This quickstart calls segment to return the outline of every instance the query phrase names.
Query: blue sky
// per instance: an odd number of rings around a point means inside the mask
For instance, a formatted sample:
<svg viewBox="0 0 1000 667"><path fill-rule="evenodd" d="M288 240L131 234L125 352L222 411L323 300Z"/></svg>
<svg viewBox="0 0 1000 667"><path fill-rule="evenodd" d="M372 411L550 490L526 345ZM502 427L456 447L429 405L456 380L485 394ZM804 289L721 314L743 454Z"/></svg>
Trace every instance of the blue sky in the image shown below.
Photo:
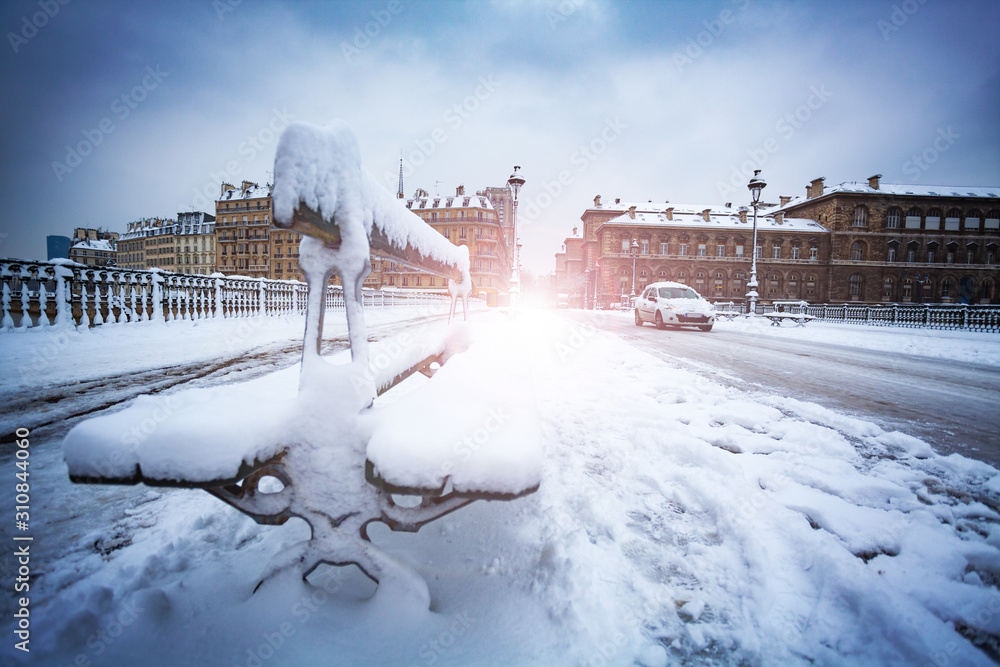
<svg viewBox="0 0 1000 667"><path fill-rule="evenodd" d="M824 175L829 185L882 173L886 182L1000 186L1000 3L929 0L846 2L608 2L585 0L407 1L282 3L254 0L167 2L3 2L0 19L5 35L0 75L5 93L0 128L4 193L0 210L0 257L45 258L45 237L84 225L122 231L129 220L208 209L222 179L268 181L279 130L293 119L321 124L342 117L356 130L365 167L394 191L401 149L406 160L406 193L502 185L516 163L526 178L521 229L523 264L539 274L553 271L553 256L594 196L682 203L747 203L746 182L755 167L762 168L769 198L803 194L807 181Z"/></svg>

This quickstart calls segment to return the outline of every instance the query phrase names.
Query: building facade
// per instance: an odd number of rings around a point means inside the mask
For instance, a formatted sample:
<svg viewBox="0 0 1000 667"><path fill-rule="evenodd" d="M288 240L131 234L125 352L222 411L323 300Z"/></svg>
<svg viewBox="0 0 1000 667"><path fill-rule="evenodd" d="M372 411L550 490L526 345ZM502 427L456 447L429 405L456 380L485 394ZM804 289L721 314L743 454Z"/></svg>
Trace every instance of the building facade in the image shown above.
<svg viewBox="0 0 1000 667"><path fill-rule="evenodd" d="M652 282L669 280L689 285L712 300L741 301L745 298L750 270L753 235L752 212L743 207L623 202L617 199L611 204L604 204L599 195L582 215L583 233L566 239L564 252L557 254L556 291L568 298L570 305L579 304L609 306L626 300ZM825 268L831 252L830 232L814 221L777 212L757 214L758 291L763 300L790 299L818 300L827 288Z"/></svg>
<svg viewBox="0 0 1000 667"><path fill-rule="evenodd" d="M271 184L262 186L244 180L238 188L226 182L221 185L220 199L216 200L215 223L215 238L216 250L215 271L228 275L241 275L256 278L272 278L280 266L280 278L299 278L297 270L288 275L285 270L286 265L297 267L297 261L292 262L286 247L286 236L295 236L295 259L297 260L297 242L299 235L284 231L281 244L282 254L280 265L271 263L272 249L271 223L272 217Z"/></svg>
<svg viewBox="0 0 1000 667"><path fill-rule="evenodd" d="M472 296L484 299L489 306L504 305L509 297L511 266L511 254L505 231L489 197L481 192L474 195L466 194L463 186L457 186L455 195L429 195L426 191L418 189L414 197L404 202L408 208L455 245L463 245L469 247L471 276L473 284ZM380 287L405 288L428 290L447 290L447 280L402 266L388 260L373 258L380 264L377 275L373 267L373 274L378 276Z"/></svg>
<svg viewBox="0 0 1000 667"><path fill-rule="evenodd" d="M90 266L114 266L117 262L117 255L116 244L119 237L118 233L96 229L84 228L75 228L67 258L78 263Z"/></svg>
<svg viewBox="0 0 1000 667"><path fill-rule="evenodd" d="M215 271L215 218L211 214L200 212L179 212L174 226L176 266L175 270L182 273L197 275L209 275Z"/></svg>
<svg viewBox="0 0 1000 667"><path fill-rule="evenodd" d="M824 295L826 301L958 303L999 303L1000 267L1000 188L882 184L880 175L874 175L865 182L850 182L827 188L822 178L812 180L803 198L783 198L776 212L814 219L831 231L832 249L827 275L828 292Z"/></svg>

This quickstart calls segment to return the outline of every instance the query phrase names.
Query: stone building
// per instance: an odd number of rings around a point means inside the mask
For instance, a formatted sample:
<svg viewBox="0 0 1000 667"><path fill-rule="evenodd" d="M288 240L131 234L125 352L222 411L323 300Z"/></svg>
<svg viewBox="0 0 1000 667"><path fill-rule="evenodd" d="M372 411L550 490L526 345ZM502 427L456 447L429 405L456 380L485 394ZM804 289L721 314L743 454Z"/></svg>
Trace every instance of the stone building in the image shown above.
<svg viewBox="0 0 1000 667"><path fill-rule="evenodd" d="M187 274L200 275L208 275L215 272L215 217L201 211L178 213L174 229L176 253L176 271Z"/></svg>
<svg viewBox="0 0 1000 667"><path fill-rule="evenodd" d="M469 248L471 273L473 288L472 296L482 298L491 306L505 304L508 297L511 268L511 254L506 233L489 196L484 192L473 195L466 194L463 186L457 186L455 195L431 195L419 188L414 196L405 202L408 208L455 245L463 245ZM387 287L445 291L447 287L447 280L407 268L387 260L381 260L380 284Z"/></svg>
<svg viewBox="0 0 1000 667"><path fill-rule="evenodd" d="M561 262L557 254L556 292L568 294L570 302L585 303L591 308L594 297L604 307L620 302L652 282L668 280L687 284L712 300L741 301L745 297L750 269L753 233L752 212L745 207L625 202L603 203L599 195L581 217L583 224L582 236L568 237ZM762 300L797 299L820 301L828 288L826 271L831 249L830 232L815 221L778 212L758 214L758 281ZM633 246L635 272L633 276Z"/></svg>
<svg viewBox="0 0 1000 667"><path fill-rule="evenodd" d="M815 220L830 230L832 249L825 280L830 290L824 294L824 301L980 303L998 303L1000 228L1000 188L888 184L880 183L881 175L874 175L866 183L848 182L827 189L823 178L813 179L802 198L783 197L780 206L771 211Z"/></svg>
<svg viewBox="0 0 1000 667"><path fill-rule="evenodd" d="M117 261L117 254L116 245L119 237L118 233L98 229L82 228L76 228L71 239L67 258L78 263L90 266L114 266Z"/></svg>
<svg viewBox="0 0 1000 667"><path fill-rule="evenodd" d="M272 214L271 183L261 187L257 183L243 181L238 189L228 182L221 185L220 199L215 201L215 242L216 246L215 271L229 275L240 275L255 278L304 279L298 269L298 243L302 236L294 232L272 229Z"/></svg>
<svg viewBox="0 0 1000 667"><path fill-rule="evenodd" d="M119 238L117 245L117 263L120 268L142 270L156 267L173 270L173 265L166 265L173 255L173 220L154 218L146 218L127 223L126 230Z"/></svg>

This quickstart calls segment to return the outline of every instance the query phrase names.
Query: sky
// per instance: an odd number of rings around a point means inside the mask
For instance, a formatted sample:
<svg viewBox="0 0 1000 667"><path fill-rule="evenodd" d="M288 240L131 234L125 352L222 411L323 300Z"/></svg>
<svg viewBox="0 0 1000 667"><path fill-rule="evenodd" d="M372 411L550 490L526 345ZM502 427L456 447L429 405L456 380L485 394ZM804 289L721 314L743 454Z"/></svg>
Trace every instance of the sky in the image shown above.
<svg viewBox="0 0 1000 667"><path fill-rule="evenodd" d="M937 0L640 2L573 0L270 2L259 0L191 0L166 3L36 0L1 4L2 61L0 257L45 259L45 235L70 235L77 225L123 232L129 221L193 210L213 211L221 181L271 181L276 140L287 123L345 120L357 134L364 168L395 192L402 152L407 197L418 188L443 193L504 185L516 164L527 182L521 192L518 227L524 268L544 276L554 271L554 255L593 199L747 205L746 183L758 167L768 184L764 199L776 202L779 195L803 195L809 180L825 176L827 185L883 174L883 183L1000 186L1000 3Z"/></svg>

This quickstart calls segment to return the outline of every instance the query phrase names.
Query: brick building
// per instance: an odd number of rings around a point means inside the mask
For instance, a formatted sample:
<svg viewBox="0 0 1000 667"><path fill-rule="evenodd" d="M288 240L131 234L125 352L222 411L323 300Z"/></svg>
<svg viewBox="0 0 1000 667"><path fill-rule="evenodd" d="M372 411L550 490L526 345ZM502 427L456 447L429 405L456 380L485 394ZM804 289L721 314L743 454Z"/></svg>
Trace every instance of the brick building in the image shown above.
<svg viewBox="0 0 1000 667"><path fill-rule="evenodd" d="M746 207L689 205L651 202L633 203L617 200L606 205L599 195L581 217L583 224L582 235L567 238L564 252L557 255L556 292L568 295L570 304L592 304L595 293L599 303L605 307L633 294L653 282L667 280L688 284L710 299L742 301L747 291L753 234L752 215ZM758 214L758 276L762 300L801 299L820 302L827 289L826 271L831 249L830 232L817 222L778 211ZM633 277L633 244L635 248L635 273Z"/></svg>
<svg viewBox="0 0 1000 667"><path fill-rule="evenodd" d="M1000 188L884 184L877 174L863 183L850 181L827 189L822 178L811 181L803 198L784 198L773 212L813 219L831 231L832 251L825 278L830 290L825 295L824 301L980 303L998 303L1000 231Z"/></svg>

